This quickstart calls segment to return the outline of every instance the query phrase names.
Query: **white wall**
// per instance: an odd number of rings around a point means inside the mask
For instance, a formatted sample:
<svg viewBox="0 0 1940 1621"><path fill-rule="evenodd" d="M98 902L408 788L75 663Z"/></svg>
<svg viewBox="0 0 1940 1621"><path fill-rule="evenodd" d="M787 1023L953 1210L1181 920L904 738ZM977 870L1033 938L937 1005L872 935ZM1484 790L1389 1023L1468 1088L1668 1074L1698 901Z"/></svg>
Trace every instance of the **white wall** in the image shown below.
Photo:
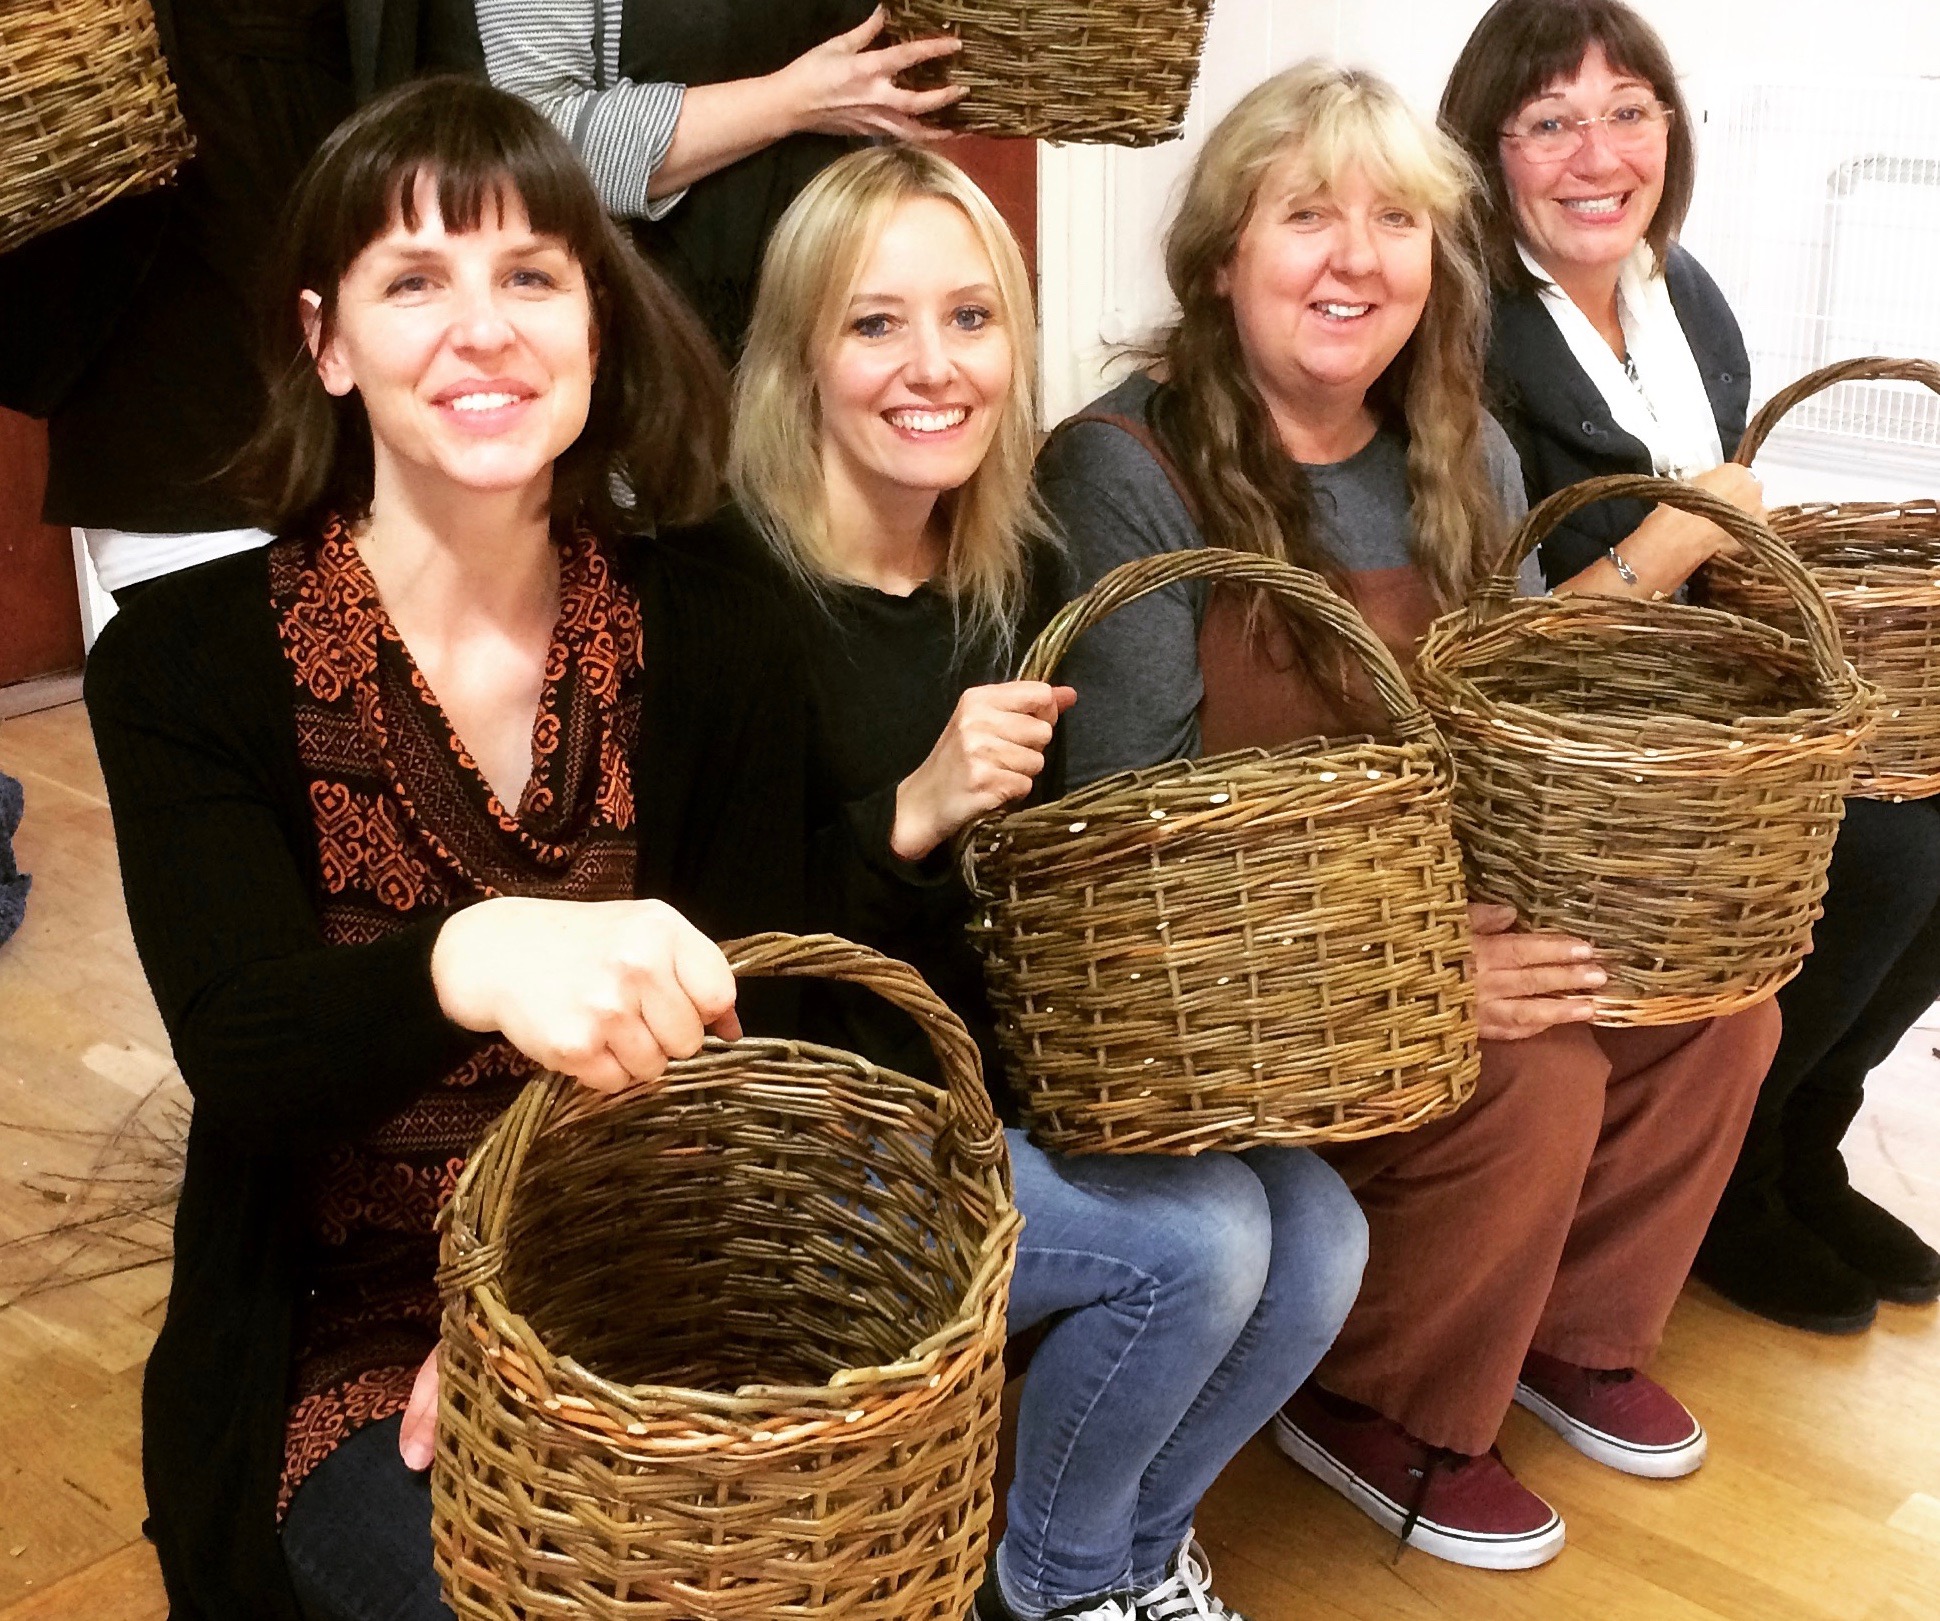
<svg viewBox="0 0 1940 1621"><path fill-rule="evenodd" d="M1183 140L1143 151L1071 146L1042 148L1040 168L1040 252L1047 421L1055 421L1083 404L1102 387L1110 346L1135 340L1163 318L1168 305L1157 246L1174 186L1208 127L1257 80L1308 55L1323 54L1382 72L1430 114L1449 68L1487 0L1215 0L1200 81ZM1729 107L1746 86L1791 80L1874 79L1940 75L1940 4L1933 0L1633 0L1664 36L1683 75L1700 125L1700 194L1686 237L1702 258L1733 263L1727 234L1739 229L1725 198L1705 199L1706 116ZM1789 379L1772 378L1760 394Z"/></svg>

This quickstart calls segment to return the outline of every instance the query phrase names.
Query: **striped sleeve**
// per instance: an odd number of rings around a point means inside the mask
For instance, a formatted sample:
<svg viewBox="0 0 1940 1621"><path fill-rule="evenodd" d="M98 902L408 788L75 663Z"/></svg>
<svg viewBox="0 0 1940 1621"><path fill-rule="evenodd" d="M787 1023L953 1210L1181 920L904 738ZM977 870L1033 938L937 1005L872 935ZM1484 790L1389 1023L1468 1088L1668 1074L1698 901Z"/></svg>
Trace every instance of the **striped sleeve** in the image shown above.
<svg viewBox="0 0 1940 1621"><path fill-rule="evenodd" d="M620 216L661 219L686 193L648 199L649 182L670 148L681 113L685 87L674 83L642 83L619 77L620 7L618 0L475 0L476 21L491 83L530 102L567 137L584 162L608 211Z"/></svg>

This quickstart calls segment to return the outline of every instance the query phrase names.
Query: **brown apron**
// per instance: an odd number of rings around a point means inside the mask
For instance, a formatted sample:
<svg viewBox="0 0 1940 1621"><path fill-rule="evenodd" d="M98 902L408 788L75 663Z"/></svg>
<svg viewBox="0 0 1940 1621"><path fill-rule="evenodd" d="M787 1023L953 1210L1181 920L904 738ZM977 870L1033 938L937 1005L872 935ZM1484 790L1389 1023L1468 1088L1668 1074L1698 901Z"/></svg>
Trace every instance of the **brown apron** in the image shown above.
<svg viewBox="0 0 1940 1621"><path fill-rule="evenodd" d="M1314 679L1311 663L1298 657L1286 623L1270 614L1247 626L1254 597L1251 589L1214 585L1199 629L1198 650L1204 693L1199 713L1202 754L1213 754L1244 747L1276 747L1305 737L1386 733L1387 723L1363 670L1351 663L1343 672L1343 694ZM1343 579L1349 599L1406 672L1412 669L1417 646L1439 610L1423 572L1412 563L1392 568L1347 572ZM1114 412L1084 412L1063 425L1087 422L1109 425L1134 437L1163 471L1196 524L1200 522L1198 506L1173 461L1147 423L1138 417ZM1322 668L1336 667L1332 656L1323 656Z"/></svg>

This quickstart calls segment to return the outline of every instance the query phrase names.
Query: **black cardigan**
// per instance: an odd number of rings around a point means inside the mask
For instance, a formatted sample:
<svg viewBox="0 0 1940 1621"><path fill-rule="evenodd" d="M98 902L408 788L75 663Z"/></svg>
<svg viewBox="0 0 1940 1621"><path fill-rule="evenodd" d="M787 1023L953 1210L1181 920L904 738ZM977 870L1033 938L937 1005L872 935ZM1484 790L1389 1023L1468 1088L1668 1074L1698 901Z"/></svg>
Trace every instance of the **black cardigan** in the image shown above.
<svg viewBox="0 0 1940 1621"><path fill-rule="evenodd" d="M1519 453L1530 505L1565 487L1597 475L1651 472L1649 449L1616 424L1603 397L1577 361L1533 287L1513 294L1496 294L1487 374L1493 408ZM1726 457L1731 455L1745 429L1750 393L1749 360L1740 328L1724 296L1702 266L1682 247L1672 246L1665 265L1669 294L1703 379ZM1648 508L1636 501L1606 501L1592 505L1559 525L1540 549L1545 577L1552 587L1589 567L1642 523Z"/></svg>
<svg viewBox="0 0 1940 1621"><path fill-rule="evenodd" d="M360 948L325 946L313 904L315 841L294 731L291 680L276 637L263 552L245 553L163 580L109 624L90 658L85 691L112 808L132 932L194 1103L168 1316L146 1368L143 1455L151 1524L176 1621L297 1621L273 1517L283 1447L300 1160L393 1114L459 1059L475 1039L441 1014L428 971L439 919ZM791 636L743 582L684 543L636 541L628 560L643 610L647 667L638 763L639 893L663 897L716 937L799 924L802 904L804 713ZM783 1032L796 1022L786 986L742 999L750 1027Z"/></svg>

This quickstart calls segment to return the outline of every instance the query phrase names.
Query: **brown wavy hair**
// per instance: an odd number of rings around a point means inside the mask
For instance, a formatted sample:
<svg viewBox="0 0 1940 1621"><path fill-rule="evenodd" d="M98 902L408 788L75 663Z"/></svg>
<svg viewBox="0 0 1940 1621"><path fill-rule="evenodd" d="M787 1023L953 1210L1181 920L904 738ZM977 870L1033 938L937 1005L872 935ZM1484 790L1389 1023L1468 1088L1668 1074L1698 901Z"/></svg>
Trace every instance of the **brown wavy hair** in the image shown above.
<svg viewBox="0 0 1940 1621"><path fill-rule="evenodd" d="M277 534L304 532L333 516L354 524L369 514L375 465L369 420L357 393L335 398L322 386L299 312L301 292L318 294L325 338L334 319L341 282L353 261L396 222L415 229L419 178L434 182L439 213L449 229L465 233L510 201L522 207L535 233L560 239L588 279L598 355L586 426L554 463L551 503L556 530L581 524L610 537L704 517L720 505L727 427L727 383L717 352L699 322L610 220L578 156L541 114L518 98L470 78L446 77L413 81L373 101L335 129L301 175L285 215L269 277L263 356L270 396L262 426L237 460L237 479L262 526Z"/></svg>
<svg viewBox="0 0 1940 1621"><path fill-rule="evenodd" d="M1663 193L1645 235L1661 267L1690 207L1695 183L1695 141L1690 118L1669 53L1654 28L1622 0L1498 0L1476 25L1451 71L1439 108L1440 125L1465 149L1484 179L1479 209L1485 261L1493 282L1504 291L1527 290L1536 284L1517 252L1517 224L1500 156L1502 133L1518 111L1556 84L1574 78L1592 44L1600 46L1612 69L1644 80L1671 112Z"/></svg>
<svg viewBox="0 0 1940 1621"><path fill-rule="evenodd" d="M1489 295L1477 252L1471 165L1451 140L1413 113L1395 89L1373 74L1315 60L1298 65L1257 86L1221 120L1198 155L1165 241L1165 269L1181 314L1152 352L1167 378L1153 405L1155 425L1179 464L1209 542L1279 558L1343 583L1341 571L1318 536L1310 480L1285 449L1245 358L1229 299L1218 290L1221 271L1231 260L1269 168L1291 153L1314 191L1326 190L1352 167L1429 217L1432 229L1432 283L1426 306L1413 334L1370 390L1367 402L1385 424L1405 434L1414 555L1439 604L1454 605L1491 561L1503 534L1503 516L1484 461L1481 387Z"/></svg>

